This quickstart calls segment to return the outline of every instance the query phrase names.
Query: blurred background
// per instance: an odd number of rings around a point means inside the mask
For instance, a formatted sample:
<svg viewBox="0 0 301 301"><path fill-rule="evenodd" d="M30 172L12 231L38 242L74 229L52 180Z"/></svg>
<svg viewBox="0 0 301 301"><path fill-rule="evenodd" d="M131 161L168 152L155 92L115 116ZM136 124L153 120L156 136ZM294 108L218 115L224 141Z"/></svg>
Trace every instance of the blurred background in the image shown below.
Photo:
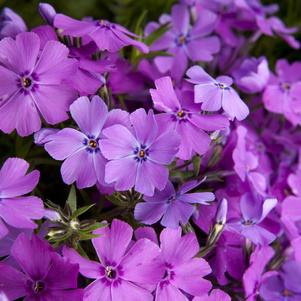
<svg viewBox="0 0 301 301"><path fill-rule="evenodd" d="M143 26L148 22L152 20L157 20L162 13L168 13L172 5L177 0L79 0L73 1L69 0L49 0L48 3L52 4L57 11L71 16L75 18L81 18L85 16L91 16L98 19L107 19L121 24L134 31L139 19L139 26ZM253 52L254 56L266 55L272 66L278 57L285 57L291 60L295 60L300 59L300 55L298 51L294 51L279 39L262 37ZM39 25L43 22L37 11L39 0L0 0L0 7L10 7L23 17L29 28ZM289 26L296 26L301 28L301 0L262 0L263 4L277 3L280 8L278 15ZM296 36L300 41L301 35L300 33Z"/></svg>

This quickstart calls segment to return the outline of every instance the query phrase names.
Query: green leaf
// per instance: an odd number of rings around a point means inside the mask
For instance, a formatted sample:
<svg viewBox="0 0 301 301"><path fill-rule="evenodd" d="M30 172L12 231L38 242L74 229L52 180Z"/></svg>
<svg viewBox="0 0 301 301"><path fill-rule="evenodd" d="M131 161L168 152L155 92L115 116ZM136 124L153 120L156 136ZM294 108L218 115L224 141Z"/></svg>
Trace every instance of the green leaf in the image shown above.
<svg viewBox="0 0 301 301"><path fill-rule="evenodd" d="M170 26L170 23L167 23L160 26L160 27L155 30L145 38L144 42L148 45L150 45L158 39L165 33L169 30Z"/></svg>
<svg viewBox="0 0 301 301"><path fill-rule="evenodd" d="M195 175L198 176L200 171L201 161L201 157L199 156L195 156L192 161Z"/></svg>
<svg viewBox="0 0 301 301"><path fill-rule="evenodd" d="M76 211L77 207L77 201L76 190L74 186L75 185L72 185L67 199L67 203L69 206L71 210L72 214Z"/></svg>
<svg viewBox="0 0 301 301"><path fill-rule="evenodd" d="M22 158L26 158L32 145L32 138L30 137L23 138L19 136L16 137L16 141L15 148L16 156Z"/></svg>
<svg viewBox="0 0 301 301"><path fill-rule="evenodd" d="M90 209L94 206L95 206L95 204L91 204L86 206L85 206L78 209L72 214L71 219L74 219L81 215Z"/></svg>

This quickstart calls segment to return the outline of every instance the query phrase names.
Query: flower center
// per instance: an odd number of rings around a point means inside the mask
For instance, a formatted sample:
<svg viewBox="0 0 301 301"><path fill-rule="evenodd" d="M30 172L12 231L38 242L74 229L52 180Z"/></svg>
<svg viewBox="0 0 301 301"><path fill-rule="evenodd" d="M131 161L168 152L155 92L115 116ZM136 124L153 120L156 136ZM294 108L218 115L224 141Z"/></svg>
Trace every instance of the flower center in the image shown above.
<svg viewBox="0 0 301 301"><path fill-rule="evenodd" d="M139 156L140 158L144 158L146 154L144 150L140 150L139 152Z"/></svg>
<svg viewBox="0 0 301 301"><path fill-rule="evenodd" d="M247 226L254 225L254 221L253 221L249 219L248 220L244 220L243 223L243 225Z"/></svg>
<svg viewBox="0 0 301 301"><path fill-rule="evenodd" d="M35 293L39 293L43 291L45 289L45 285L44 282L40 281L35 281L37 282L33 283L33 290Z"/></svg>
<svg viewBox="0 0 301 301"><path fill-rule="evenodd" d="M291 87L291 84L287 82L283 82L282 84L281 82L281 88L285 91L289 91Z"/></svg>
<svg viewBox="0 0 301 301"><path fill-rule="evenodd" d="M189 35L180 34L176 39L176 43L178 46L182 46L188 43L189 41Z"/></svg>
<svg viewBox="0 0 301 301"><path fill-rule="evenodd" d="M185 117L186 113L182 110L181 110L177 112L177 116L180 118L181 118Z"/></svg>
<svg viewBox="0 0 301 301"><path fill-rule="evenodd" d="M89 140L88 144L90 147L95 149L96 148L98 144L97 141L96 141L92 139L90 140Z"/></svg>
<svg viewBox="0 0 301 301"><path fill-rule="evenodd" d="M290 290L286 289L284 289L284 292L283 290L282 294L284 297L289 297L294 295Z"/></svg>
<svg viewBox="0 0 301 301"><path fill-rule="evenodd" d="M86 150L91 153L97 153L99 151L98 138L96 138L93 136L88 136L88 138L86 138L83 140L83 144L86 146Z"/></svg>
<svg viewBox="0 0 301 301"><path fill-rule="evenodd" d="M31 78L27 77L22 77L21 81L22 85L24 88L28 88L32 85L32 81Z"/></svg>
<svg viewBox="0 0 301 301"><path fill-rule="evenodd" d="M135 155L134 159L139 162L146 161L149 154L149 150L147 149L145 145L141 145L139 149L139 147L136 147L134 150L134 155Z"/></svg>
<svg viewBox="0 0 301 301"><path fill-rule="evenodd" d="M216 86L222 90L224 90L228 89L228 86L222 83L218 82L219 83L215 83Z"/></svg>
<svg viewBox="0 0 301 301"><path fill-rule="evenodd" d="M107 266L105 269L105 274L107 278L112 279L116 279L117 275L117 274L116 270L112 267L111 266Z"/></svg>

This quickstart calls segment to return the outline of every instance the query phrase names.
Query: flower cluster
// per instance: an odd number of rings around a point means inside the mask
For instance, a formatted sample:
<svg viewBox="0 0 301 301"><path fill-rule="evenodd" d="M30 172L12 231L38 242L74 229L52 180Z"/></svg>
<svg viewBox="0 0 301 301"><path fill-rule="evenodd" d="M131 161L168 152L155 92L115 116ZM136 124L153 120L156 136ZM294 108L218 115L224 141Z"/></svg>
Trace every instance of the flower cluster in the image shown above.
<svg viewBox="0 0 301 301"><path fill-rule="evenodd" d="M301 124L301 63L279 59L273 69L266 56L254 57L252 49L259 39L280 38L296 50L301 46L293 35L298 28L288 28L276 15L277 5L264 5L258 0L180 0L159 18L158 22L152 21L142 27L142 17L133 32L118 24L88 17L78 20L57 12L50 4L39 3L39 11L46 24L28 30L24 20L9 8L3 10L0 21L0 143L5 145L0 172L0 300L53 301L243 301L301 301L301 138L299 128Z"/></svg>

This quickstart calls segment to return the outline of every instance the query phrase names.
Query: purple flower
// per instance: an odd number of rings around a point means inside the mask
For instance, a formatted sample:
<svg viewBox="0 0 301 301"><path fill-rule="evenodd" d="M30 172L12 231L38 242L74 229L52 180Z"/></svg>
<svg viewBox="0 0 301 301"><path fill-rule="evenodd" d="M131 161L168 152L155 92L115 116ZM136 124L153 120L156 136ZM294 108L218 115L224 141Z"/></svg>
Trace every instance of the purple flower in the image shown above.
<svg viewBox="0 0 301 301"><path fill-rule="evenodd" d="M262 203L260 199L254 198L249 193L245 193L241 198L240 203L241 219L230 219L226 226L226 229L240 234L252 242L257 245L267 245L277 238L273 233L266 229L260 224L277 204L277 199L271 198L265 199Z"/></svg>
<svg viewBox="0 0 301 301"><path fill-rule="evenodd" d="M283 266L281 271L277 274L273 273L271 277L266 278L260 288L259 292L261 297L266 301L296 301L301 300L301 288L300 284L301 272L301 263L293 261L287 261Z"/></svg>
<svg viewBox="0 0 301 301"><path fill-rule="evenodd" d="M240 89L244 92L249 93L257 93L262 91L265 87L268 81L270 74L269 68L268 67L268 63L265 57L257 58L248 58L243 61L238 68L233 71L233 75L235 79L235 82Z"/></svg>
<svg viewBox="0 0 301 301"><path fill-rule="evenodd" d="M234 163L234 169L235 171L243 182L248 181L252 184L255 189L259 194L264 195L267 187L267 183L266 178L264 175L257 171L257 169L259 166L259 160L257 156L252 152L247 150L247 141L246 137L248 132L246 128L242 126L238 126L236 131L237 135L237 144L234 150L232 155Z"/></svg>
<svg viewBox="0 0 301 301"><path fill-rule="evenodd" d="M270 83L266 87L263 94L263 102L267 110L271 112L283 114L293 125L301 124L301 99L300 95L301 87L301 62L296 62L289 64L286 60L282 59L277 61L276 65L276 69L277 77L272 77Z"/></svg>
<svg viewBox="0 0 301 301"><path fill-rule="evenodd" d="M0 38L9 37L15 38L17 34L27 31L27 29L26 25L21 17L12 10L9 8L4 8L0 16Z"/></svg>
<svg viewBox="0 0 301 301"><path fill-rule="evenodd" d="M144 109L139 109L130 114L130 119L132 126L131 130L121 125L114 125L103 130L104 139L100 140L100 148L105 158L109 160L105 168L105 183L115 183L115 189L119 191L125 191L135 186L135 190L148 196L153 196L155 188L162 190L165 188L168 180L168 170L166 166L171 163L178 151L179 143L179 136L171 129L161 132L159 128L155 117L152 110L146 113Z"/></svg>
<svg viewBox="0 0 301 301"><path fill-rule="evenodd" d="M74 99L75 91L63 83L64 79L69 77L75 66L74 61L68 58L69 49L57 41L51 41L47 42L40 55L40 39L34 32L27 32L18 34L15 41L11 38L5 38L0 41L0 84L0 129L6 133L11 133L15 128L20 136L24 136L29 135L41 128L41 122L40 113L48 124L55 124L68 119L67 111L70 104Z"/></svg>
<svg viewBox="0 0 301 301"><path fill-rule="evenodd" d="M196 207L193 205L198 204L209 205L215 198L214 194L210 192L201 192L189 193L189 191L197 187L201 182L193 181L194 182L189 182L181 186L177 193L175 190L171 182L167 182L166 188L162 191L156 191L153 197L144 197L145 203L138 203L135 208L135 218L149 225L154 224L162 218L161 223L164 227L175 228L179 227L179 223L183 225L187 224L189 219L195 211Z"/></svg>
<svg viewBox="0 0 301 301"><path fill-rule="evenodd" d="M256 19L257 24L260 30L265 34L269 36L274 36L274 34L276 34L282 38L285 41L293 48L295 49L299 49L300 45L299 41L295 39L292 35L292 34L297 32L299 28L295 27L291 28L287 28L283 22L278 18L274 16L270 18L266 18L258 16Z"/></svg>
<svg viewBox="0 0 301 301"><path fill-rule="evenodd" d="M163 56L155 58L154 61L161 73L170 72L173 78L179 81L184 74L188 64L188 58L193 61L209 61L213 59L213 55L219 51L220 47L219 39L215 36L208 36L215 29L216 15L210 11L205 9L202 10L193 26L190 25L189 16L189 10L187 6L182 4L173 5L171 16L171 29L168 31L160 38L151 45L151 50L155 51L160 50L167 50L173 57Z"/></svg>
<svg viewBox="0 0 301 301"><path fill-rule="evenodd" d="M231 300L230 296L221 290L219 289L215 289L211 291L210 296L195 297L192 301L231 301Z"/></svg>
<svg viewBox="0 0 301 301"><path fill-rule="evenodd" d="M149 50L147 46L143 43L139 41L132 39L137 36L120 25L103 20L94 20L96 21L84 20L80 21L71 18L62 14L57 14L54 19L54 26L62 30L63 35L69 35L83 38L83 43L85 44L93 40L101 51L106 50L110 52L115 52L119 51L123 47L131 45L135 47L144 53L147 53Z"/></svg>
<svg viewBox="0 0 301 301"><path fill-rule="evenodd" d="M259 293L259 288L264 278L263 273L264 275L265 268L268 262L271 260L275 253L272 247L266 246L263 247L257 246L253 253L251 254L250 261L250 266L245 272L243 276L243 281L246 299L248 301L255 301Z"/></svg>
<svg viewBox="0 0 301 301"><path fill-rule="evenodd" d="M44 145L46 150L55 160L65 160L61 167L61 172L63 180L66 184L70 184L76 181L78 188L90 187L96 184L96 182L104 183L104 170L106 161L100 152L99 143L101 132L106 122L111 122L123 118L127 118L127 112L121 113L120 110L114 110L109 114L106 106L102 99L98 96L94 96L91 101L85 95L74 101L70 108L71 115L78 125L80 130L69 128L65 128L57 133L47 137L48 142Z"/></svg>
<svg viewBox="0 0 301 301"><path fill-rule="evenodd" d="M161 257L165 267L165 272L164 277L157 286L155 300L158 301L174 300L189 301L185 296L185 293L194 296L200 296L208 293L211 288L211 282L202 278L211 273L211 269L208 263L203 258L195 258L195 256L199 250L199 245L195 235L192 232L181 237L181 228L176 229L169 229L167 228L162 231L160 236L161 248Z"/></svg>
<svg viewBox="0 0 301 301"><path fill-rule="evenodd" d="M231 86L233 82L231 78L227 76L220 76L215 79L205 72L203 68L199 66L192 66L187 72L187 74L190 79L189 81L195 84L194 90L195 92L195 103L202 103L202 110L209 111L217 111L223 108L223 109L231 119L237 118L238 120L242 120L246 118L249 114L249 110L245 103L242 101L237 93Z"/></svg>
<svg viewBox="0 0 301 301"><path fill-rule="evenodd" d="M39 3L39 12L42 17L49 25L53 25L54 18L56 14L54 7L47 3Z"/></svg>
<svg viewBox="0 0 301 301"><path fill-rule="evenodd" d="M209 136L205 131L210 131L219 130L227 128L229 123L226 117L221 115L200 115L201 107L193 103L190 93L182 93L179 98L173 88L172 82L170 77L163 77L155 81L156 89L150 89L150 92L153 102L156 109L165 113L158 115L159 121L166 125L170 125L178 133L181 138L180 148L177 157L186 160L191 159L194 152L195 152L202 156L209 148L211 140Z"/></svg>
<svg viewBox="0 0 301 301"><path fill-rule="evenodd" d="M81 301L83 294L81 289L77 289L78 266L67 262L52 249L50 245L36 236L33 236L30 240L25 234L20 234L13 244L11 251L11 255L18 265L18 270L4 263L0 263L0 286L9 299L15 300L24 296L25 300L46 301L54 300L77 301Z"/></svg>
<svg viewBox="0 0 301 301"><path fill-rule="evenodd" d="M43 202L38 198L34 196L22 196L32 191L39 181L39 171L35 170L26 175L29 165L25 160L17 158L9 158L4 163L0 171L0 238L4 237L8 232L6 225L2 222L4 221L11 226L18 228L28 228L33 229L38 226L32 221L43 217L44 213Z"/></svg>
<svg viewBox="0 0 301 301"><path fill-rule="evenodd" d="M91 240L97 253L100 262L92 261L82 257L73 249L64 248L64 254L71 262L79 264L81 274L90 279L97 279L85 288L84 301L94 301L98 300L105 301L131 301L135 300L152 301L153 299L151 292L160 279L163 275L163 267L159 259L160 251L157 245L148 239L140 239L136 242L132 243L133 230L127 223L114 219L110 227L104 227L93 232L100 236Z"/></svg>

